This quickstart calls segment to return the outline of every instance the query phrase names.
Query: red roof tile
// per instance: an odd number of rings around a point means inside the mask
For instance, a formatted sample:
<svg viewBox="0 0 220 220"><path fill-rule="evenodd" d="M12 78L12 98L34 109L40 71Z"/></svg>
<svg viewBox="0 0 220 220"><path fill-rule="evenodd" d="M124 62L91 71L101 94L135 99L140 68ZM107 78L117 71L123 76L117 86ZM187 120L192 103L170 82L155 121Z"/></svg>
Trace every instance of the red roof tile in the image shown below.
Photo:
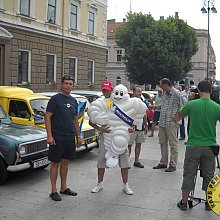
<svg viewBox="0 0 220 220"><path fill-rule="evenodd" d="M115 38L115 30L125 22L115 22L115 19L111 19L113 20L107 20L107 38Z"/></svg>

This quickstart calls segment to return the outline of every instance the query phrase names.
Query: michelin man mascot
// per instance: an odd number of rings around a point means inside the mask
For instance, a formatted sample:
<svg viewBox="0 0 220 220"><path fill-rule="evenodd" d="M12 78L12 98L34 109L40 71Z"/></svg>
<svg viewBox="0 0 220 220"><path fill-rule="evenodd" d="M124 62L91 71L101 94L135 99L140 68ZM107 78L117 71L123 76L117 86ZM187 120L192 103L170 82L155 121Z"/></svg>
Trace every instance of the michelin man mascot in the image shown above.
<svg viewBox="0 0 220 220"><path fill-rule="evenodd" d="M105 156L106 160L106 165L109 167L115 167L118 163L119 155L125 153L130 137L129 128L136 126L140 131L142 127L143 118L146 113L147 107L141 99L135 97L131 99L126 87L121 84L116 86L111 94L110 99L106 99L100 98L91 103L91 105L88 110L88 115L92 123L100 125L109 125L111 132L109 133L104 133L104 145L107 151Z"/></svg>

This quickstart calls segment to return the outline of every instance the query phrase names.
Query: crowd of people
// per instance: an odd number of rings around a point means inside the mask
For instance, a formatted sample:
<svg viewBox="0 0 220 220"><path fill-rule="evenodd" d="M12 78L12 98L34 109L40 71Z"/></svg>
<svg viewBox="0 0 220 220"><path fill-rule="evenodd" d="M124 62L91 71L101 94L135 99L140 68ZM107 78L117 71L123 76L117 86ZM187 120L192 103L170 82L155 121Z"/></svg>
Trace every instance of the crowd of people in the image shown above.
<svg viewBox="0 0 220 220"><path fill-rule="evenodd" d="M153 99L146 102L147 107L146 113L142 120L142 127L140 130L133 124L129 130L129 138L128 145L125 152L119 156L119 165L121 172L123 187L123 191L128 195L132 195L133 191L128 184L128 177L130 166L130 155L132 150L132 146L135 145L134 149L135 155L133 166L144 169L144 165L140 162L141 146L145 141L146 137L150 138L154 137L155 126L158 125L159 129L158 135L161 152L161 157L158 164L152 169L163 169L167 172L175 172L178 161L178 140L185 140L187 136L186 149L184 163L182 190L182 200L176 205L182 210L187 210L187 203L190 192L194 189L195 185L194 179L199 167L202 172L203 178L203 183L202 190L206 190L208 184L215 172L215 157L218 153L218 147L216 141L216 124L220 117L220 105L210 99L211 93L211 84L207 81L202 81L198 84L198 88L178 87L174 88L169 79L164 78L159 81L158 93ZM51 188L50 198L55 201L61 201L60 194L76 196L78 194L67 187L68 162L74 158L75 154L75 147L80 146L81 142L79 128L77 118L77 101L69 94L74 85L74 79L69 75L65 75L62 79L60 93L52 97L48 104L45 119L46 128L48 136L47 141L49 145L49 159L51 162L50 174ZM103 134L111 132L111 128L105 124L95 124L90 121L90 125L100 132L100 141L98 153L98 161L97 165L98 171L97 185L90 192L97 193L104 188L103 180L106 168L106 151ZM101 88L106 104L106 109L109 109L107 102L110 98L113 88L111 81L106 81L102 83ZM144 102L142 94L142 90L141 86L135 86L133 90L133 97L140 99ZM61 182L60 193L58 193L56 184L59 171ZM187 135L185 129L186 116L188 117L187 130ZM205 202L205 209L210 210L209 203Z"/></svg>

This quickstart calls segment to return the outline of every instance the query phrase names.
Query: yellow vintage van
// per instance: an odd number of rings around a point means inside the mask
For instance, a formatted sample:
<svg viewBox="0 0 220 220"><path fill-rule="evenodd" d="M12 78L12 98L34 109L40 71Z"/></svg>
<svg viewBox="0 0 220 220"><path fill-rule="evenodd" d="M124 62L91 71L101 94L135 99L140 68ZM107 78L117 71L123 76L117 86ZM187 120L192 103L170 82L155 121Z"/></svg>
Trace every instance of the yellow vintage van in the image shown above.
<svg viewBox="0 0 220 220"><path fill-rule="evenodd" d="M37 94L30 89L12 86L0 86L0 103L11 118L12 122L14 123L45 128L45 124L44 117L46 109L47 104L50 98L43 95ZM76 151L89 150L93 149L93 148L98 146L98 132L94 128L89 125L88 120L84 120L84 116L79 119L79 123L81 123L81 131L82 145L80 148L76 148Z"/></svg>

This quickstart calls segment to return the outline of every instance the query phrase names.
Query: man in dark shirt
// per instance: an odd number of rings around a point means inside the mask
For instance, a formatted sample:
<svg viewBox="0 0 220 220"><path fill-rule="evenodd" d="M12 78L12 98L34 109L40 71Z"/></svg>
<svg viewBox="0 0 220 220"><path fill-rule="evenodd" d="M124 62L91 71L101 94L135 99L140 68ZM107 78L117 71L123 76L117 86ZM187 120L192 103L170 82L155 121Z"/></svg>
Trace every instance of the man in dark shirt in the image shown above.
<svg viewBox="0 0 220 220"><path fill-rule="evenodd" d="M50 146L49 147L49 159L51 162L50 174L51 186L52 187L50 196L52 200L57 201L61 201L61 197L57 191L56 183L58 174L58 170L60 169L60 173L61 183L60 193L73 196L77 196L77 193L68 188L66 183L67 177L69 159L70 160L74 159L75 153L75 138L77 142L77 146L80 146L81 142L77 114L77 103L76 99L71 96L70 93L73 88L74 84L74 80L72 76L68 75L64 75L62 79L61 92L53 96L48 103L45 117L45 121L47 134L47 142Z"/></svg>

